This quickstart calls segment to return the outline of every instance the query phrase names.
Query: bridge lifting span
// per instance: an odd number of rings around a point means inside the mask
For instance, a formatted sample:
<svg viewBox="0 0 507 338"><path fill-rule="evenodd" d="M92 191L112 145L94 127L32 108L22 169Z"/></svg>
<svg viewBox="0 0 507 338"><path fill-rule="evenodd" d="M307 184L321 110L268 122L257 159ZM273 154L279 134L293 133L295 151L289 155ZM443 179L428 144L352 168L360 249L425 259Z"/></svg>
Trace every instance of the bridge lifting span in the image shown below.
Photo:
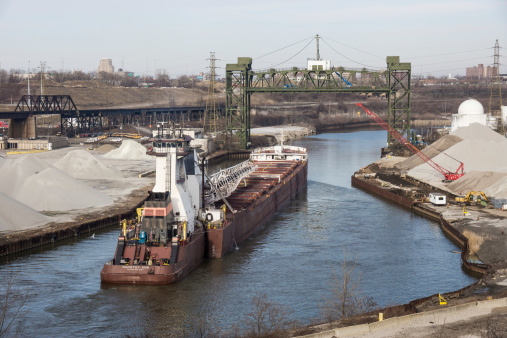
<svg viewBox="0 0 507 338"><path fill-rule="evenodd" d="M399 63L399 56L387 56L387 69L378 71L364 69L346 69L342 67L329 70L314 70L300 69L296 67L282 70L271 69L264 71L252 71L252 58L239 56L237 64L227 64L226 69L226 129L229 134L239 136L242 148L248 148L250 144L250 96L255 93L374 93L378 94L385 93L388 101L388 124L394 129L399 130L402 135L409 135L410 129L411 83L411 63ZM388 144L392 136L388 133Z"/></svg>

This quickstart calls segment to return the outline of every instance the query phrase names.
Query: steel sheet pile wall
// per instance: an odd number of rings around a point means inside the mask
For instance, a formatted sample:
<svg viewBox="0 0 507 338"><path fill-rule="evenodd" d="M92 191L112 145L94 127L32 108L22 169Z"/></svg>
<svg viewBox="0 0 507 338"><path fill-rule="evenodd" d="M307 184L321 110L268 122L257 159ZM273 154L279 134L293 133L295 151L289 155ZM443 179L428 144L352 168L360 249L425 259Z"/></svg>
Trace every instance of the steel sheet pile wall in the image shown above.
<svg viewBox="0 0 507 338"><path fill-rule="evenodd" d="M410 200L356 177L352 175L352 186L357 187L390 200L419 213L434 220L439 220L444 233L447 235L462 248L461 259L464 268L473 273L484 275L491 265L475 263L468 261L469 251L468 239L455 228L438 212L425 208ZM386 308L368 314L378 317L379 312L383 313L384 318L389 318L416 313L419 305L429 302L439 303L439 293L433 295L411 301L409 303ZM447 300L459 297L468 290L473 288L480 282L478 281L459 290L443 294L440 294Z"/></svg>
<svg viewBox="0 0 507 338"><path fill-rule="evenodd" d="M394 193L370 183L369 184L366 180L362 180L354 176L351 177L352 186L363 189L367 191L395 202L407 208L412 209L412 201Z"/></svg>
<svg viewBox="0 0 507 338"><path fill-rule="evenodd" d="M94 220L82 223L73 222L66 225L61 225L60 229L52 231L46 231L42 234L23 239L16 239L14 235L11 243L0 244L0 257L49 244L62 240L78 236L85 233L90 233L93 231L111 226L115 224L119 224L122 219L131 218L136 215L136 209L140 207L144 204L144 200L143 200L130 210L125 212L121 212L108 217L97 220Z"/></svg>

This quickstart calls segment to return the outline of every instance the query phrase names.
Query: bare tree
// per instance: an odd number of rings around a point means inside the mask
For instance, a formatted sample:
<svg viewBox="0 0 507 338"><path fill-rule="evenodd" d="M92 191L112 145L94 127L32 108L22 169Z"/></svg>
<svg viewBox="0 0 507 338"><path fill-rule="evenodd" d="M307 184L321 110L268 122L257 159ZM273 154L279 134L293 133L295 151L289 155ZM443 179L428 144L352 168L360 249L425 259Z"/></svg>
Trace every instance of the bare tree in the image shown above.
<svg viewBox="0 0 507 338"><path fill-rule="evenodd" d="M268 301L266 294L256 294L252 299L251 303L253 307L252 311L245 316L245 322L248 332L248 336L261 337L283 337L289 335L289 330L294 328L296 325L296 321L291 319L292 311L275 302Z"/></svg>
<svg viewBox="0 0 507 338"><path fill-rule="evenodd" d="M370 297L361 294L360 289L360 282L361 278L360 274L355 273L357 258L352 262L348 260L347 250L344 250L344 255L340 270L335 270L330 282L331 294L320 309L322 314L328 323L336 320L348 318L374 310L378 304Z"/></svg>
<svg viewBox="0 0 507 338"><path fill-rule="evenodd" d="M16 282L16 275L12 273L8 273L1 277L0 282L0 337L6 336L16 320L26 315L27 311L25 311L24 306L29 298L29 293L18 285Z"/></svg>
<svg viewBox="0 0 507 338"><path fill-rule="evenodd" d="M197 317L187 318L183 333L185 337L189 337L202 338L206 337L213 338L221 336L221 329L215 317L211 314L203 311Z"/></svg>

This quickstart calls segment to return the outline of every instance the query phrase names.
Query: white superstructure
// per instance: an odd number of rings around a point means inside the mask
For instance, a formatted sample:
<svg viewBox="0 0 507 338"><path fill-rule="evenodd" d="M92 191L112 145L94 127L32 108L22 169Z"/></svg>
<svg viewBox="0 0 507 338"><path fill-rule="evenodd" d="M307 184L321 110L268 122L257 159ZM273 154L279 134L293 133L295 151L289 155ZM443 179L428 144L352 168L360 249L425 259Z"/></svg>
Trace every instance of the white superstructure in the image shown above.
<svg viewBox="0 0 507 338"><path fill-rule="evenodd" d="M155 185L153 189L153 193L160 193L169 192L175 217L175 221L180 222L187 221L187 229L191 234L194 230L195 220L201 205L202 179L202 173L196 161L197 157L195 150L189 148L189 143L193 138L181 135L177 137L173 134L168 138L160 138L153 141L153 148L149 150L149 155L156 155L156 174Z"/></svg>

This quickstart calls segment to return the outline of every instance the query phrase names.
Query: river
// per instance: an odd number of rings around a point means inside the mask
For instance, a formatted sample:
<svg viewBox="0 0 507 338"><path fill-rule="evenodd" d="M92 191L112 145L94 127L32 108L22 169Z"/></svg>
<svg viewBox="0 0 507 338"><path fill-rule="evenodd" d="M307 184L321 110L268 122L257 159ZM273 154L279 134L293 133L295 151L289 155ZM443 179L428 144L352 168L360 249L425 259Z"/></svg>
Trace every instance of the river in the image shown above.
<svg viewBox="0 0 507 338"><path fill-rule="evenodd" d="M113 257L119 229L111 229L89 236L67 241L48 247L5 258L0 262L3 277L9 272L15 273L17 287L31 296L23 309L30 310L21 316L11 331L23 336L137 336L147 333L156 336L181 336L185 326L204 316L226 331L234 324L242 326L244 315L252 310L251 300L254 295L265 293L270 301L276 302L292 311L292 317L306 325L319 316L319 308L329 294L333 271L340 268L345 250L349 261L355 262L362 293L372 298L381 306L394 305L436 293L444 293L459 289L476 281L461 270L460 255L452 252L459 249L444 236L438 224L413 214L393 204L351 187L350 178L354 171L378 159L386 140L386 131L356 131L352 132L318 134L293 143L309 149L309 175L307 188L282 211L275 215L267 225L233 252L218 260L206 260L183 281L166 286L101 286L99 274L103 264Z"/></svg>

